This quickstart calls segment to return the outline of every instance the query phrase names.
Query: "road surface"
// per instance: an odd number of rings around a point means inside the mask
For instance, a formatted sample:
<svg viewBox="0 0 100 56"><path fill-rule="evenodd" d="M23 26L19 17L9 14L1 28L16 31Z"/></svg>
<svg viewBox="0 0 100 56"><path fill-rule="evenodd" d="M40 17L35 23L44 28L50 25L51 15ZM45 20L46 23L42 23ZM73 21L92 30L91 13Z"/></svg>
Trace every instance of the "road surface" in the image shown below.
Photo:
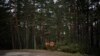
<svg viewBox="0 0 100 56"><path fill-rule="evenodd" d="M3 50L5 51L0 51L0 56L89 56L89 55L77 53L67 53L55 51L45 50ZM91 55L90 54L90 56L91 56Z"/></svg>

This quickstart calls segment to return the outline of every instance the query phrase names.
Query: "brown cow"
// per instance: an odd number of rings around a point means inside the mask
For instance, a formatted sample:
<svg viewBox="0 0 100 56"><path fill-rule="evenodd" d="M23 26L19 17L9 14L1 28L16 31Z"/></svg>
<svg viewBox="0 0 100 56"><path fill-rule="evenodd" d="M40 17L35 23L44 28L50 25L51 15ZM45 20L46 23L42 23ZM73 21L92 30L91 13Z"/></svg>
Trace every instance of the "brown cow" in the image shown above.
<svg viewBox="0 0 100 56"><path fill-rule="evenodd" d="M47 40L45 43L45 47L46 49L50 49L49 42Z"/></svg>
<svg viewBox="0 0 100 56"><path fill-rule="evenodd" d="M55 42L54 41L50 41L50 42L49 46L50 44L50 49L54 50L55 48Z"/></svg>
<svg viewBox="0 0 100 56"><path fill-rule="evenodd" d="M55 48L55 42L53 41L46 41L45 44L45 48L48 49L54 50Z"/></svg>

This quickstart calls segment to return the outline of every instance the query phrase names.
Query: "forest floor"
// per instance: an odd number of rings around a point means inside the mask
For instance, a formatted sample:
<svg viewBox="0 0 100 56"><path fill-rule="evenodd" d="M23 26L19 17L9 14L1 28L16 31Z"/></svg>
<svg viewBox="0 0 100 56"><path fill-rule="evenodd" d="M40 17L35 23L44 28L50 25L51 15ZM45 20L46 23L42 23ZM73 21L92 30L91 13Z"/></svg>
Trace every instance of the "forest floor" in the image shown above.
<svg viewBox="0 0 100 56"><path fill-rule="evenodd" d="M66 53L57 51L43 50L0 50L0 56L93 56L91 55L84 54L76 53Z"/></svg>

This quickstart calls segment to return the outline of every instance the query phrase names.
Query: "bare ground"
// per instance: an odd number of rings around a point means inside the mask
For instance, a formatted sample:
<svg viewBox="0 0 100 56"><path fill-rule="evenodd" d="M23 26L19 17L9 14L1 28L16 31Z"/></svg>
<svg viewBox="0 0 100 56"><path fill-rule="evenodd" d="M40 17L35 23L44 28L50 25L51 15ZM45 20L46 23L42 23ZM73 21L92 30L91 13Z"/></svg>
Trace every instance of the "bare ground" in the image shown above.
<svg viewBox="0 0 100 56"><path fill-rule="evenodd" d="M45 50L4 50L2 51L1 49L0 54L0 56L93 56L91 55L84 54L76 53L67 53L55 51Z"/></svg>

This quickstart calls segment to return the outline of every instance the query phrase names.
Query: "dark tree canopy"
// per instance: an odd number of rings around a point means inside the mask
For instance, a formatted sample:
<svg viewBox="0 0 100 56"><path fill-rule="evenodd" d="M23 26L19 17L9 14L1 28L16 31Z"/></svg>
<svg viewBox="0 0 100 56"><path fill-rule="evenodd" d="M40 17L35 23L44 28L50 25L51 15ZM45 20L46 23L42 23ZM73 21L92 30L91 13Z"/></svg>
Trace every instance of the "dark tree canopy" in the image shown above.
<svg viewBox="0 0 100 56"><path fill-rule="evenodd" d="M48 43L52 42L56 44L55 50L56 48L56 50L60 49L61 51L70 52L79 52L92 53L93 51L97 53L99 50L100 52L100 29L99 31L100 25L100 1L98 0L56 0L58 1L50 0L9 0L6 4L6 0L1 0L0 3L0 49L10 49L8 48L17 49L44 49L46 48L45 43L50 42Z"/></svg>

